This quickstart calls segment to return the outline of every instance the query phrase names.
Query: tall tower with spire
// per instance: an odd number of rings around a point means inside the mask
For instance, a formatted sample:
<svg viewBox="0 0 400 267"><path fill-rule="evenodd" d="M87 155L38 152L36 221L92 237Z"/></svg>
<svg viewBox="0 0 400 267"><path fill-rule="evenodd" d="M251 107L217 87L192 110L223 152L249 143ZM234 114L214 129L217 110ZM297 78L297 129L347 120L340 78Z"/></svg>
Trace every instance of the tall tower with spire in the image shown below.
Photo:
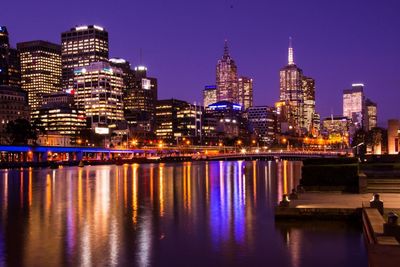
<svg viewBox="0 0 400 267"><path fill-rule="evenodd" d="M283 112L285 115L283 119L288 125L288 129L294 130L297 133L301 133L301 131L304 126L304 116L303 112L304 104L304 96L302 88L302 83L303 73L301 69L294 63L294 51L292 45L292 38L289 38L288 59L288 64L280 70L280 101L282 105L285 110Z"/></svg>
<svg viewBox="0 0 400 267"><path fill-rule="evenodd" d="M217 101L229 101L234 103L238 103L239 99L238 100L239 95L238 88L238 82L237 67L234 60L230 57L227 40L225 40L224 51L223 57L218 61L216 68L216 75L217 97Z"/></svg>

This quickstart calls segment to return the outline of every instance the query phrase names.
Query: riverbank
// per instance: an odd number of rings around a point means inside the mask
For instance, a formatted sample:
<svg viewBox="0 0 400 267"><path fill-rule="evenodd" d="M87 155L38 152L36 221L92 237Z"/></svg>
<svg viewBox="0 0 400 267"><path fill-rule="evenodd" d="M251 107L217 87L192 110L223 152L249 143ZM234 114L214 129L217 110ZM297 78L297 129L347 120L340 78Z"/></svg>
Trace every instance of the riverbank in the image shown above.
<svg viewBox="0 0 400 267"><path fill-rule="evenodd" d="M365 242L368 254L369 266L378 267L383 266L388 267L397 266L400 261L400 246L399 239L400 226L396 223L388 228L389 231L385 230L385 225L388 220L388 216L389 212L396 212L400 211L400 198L399 194L392 194L386 193L380 194L380 198L383 202L385 214L381 215L376 208L370 208L371 194L352 194L329 192L309 192L296 195L299 199L292 199L286 207L277 206L275 210L275 216L277 223L284 221L296 221L300 223L305 220L342 220L359 221L363 228Z"/></svg>

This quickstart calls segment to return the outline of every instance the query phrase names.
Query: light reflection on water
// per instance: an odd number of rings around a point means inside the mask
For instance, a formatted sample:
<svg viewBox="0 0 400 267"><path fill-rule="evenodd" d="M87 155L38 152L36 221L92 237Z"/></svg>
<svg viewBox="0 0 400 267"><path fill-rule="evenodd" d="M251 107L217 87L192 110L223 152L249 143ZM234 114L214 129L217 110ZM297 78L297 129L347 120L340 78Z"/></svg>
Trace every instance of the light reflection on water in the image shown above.
<svg viewBox="0 0 400 267"><path fill-rule="evenodd" d="M142 165L69 167L56 170L0 170L0 266L109 266L125 265L148 266L264 266L336 266L367 265L360 231L346 224L319 223L305 224L274 224L273 209L282 196L298 184L301 162L248 162L242 161L222 162L191 162L171 164L148 164Z"/></svg>

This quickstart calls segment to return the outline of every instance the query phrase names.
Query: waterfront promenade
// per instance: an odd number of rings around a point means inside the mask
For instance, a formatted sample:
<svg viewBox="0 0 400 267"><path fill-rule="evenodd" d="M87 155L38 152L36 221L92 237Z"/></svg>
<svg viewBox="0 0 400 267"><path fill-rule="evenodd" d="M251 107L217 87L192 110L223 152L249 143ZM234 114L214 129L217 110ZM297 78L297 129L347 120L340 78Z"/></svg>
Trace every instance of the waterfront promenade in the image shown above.
<svg viewBox="0 0 400 267"><path fill-rule="evenodd" d="M298 220L311 219L323 219L330 220L335 219L339 220L344 219L354 219L358 218L362 223L364 231L364 236L368 254L369 266L374 267L397 267L400 262L400 245L398 240L392 234L388 234L385 229L385 224L388 220L388 216L389 212L394 212L398 214L400 211L400 195L395 193L383 193L379 195L384 204L384 213L382 217L377 210L369 208L372 194L348 194L336 192L308 192L306 193L298 194L298 199L294 199L290 200L288 207L277 207L275 211L275 215L278 221L292 219ZM396 222L397 232L399 227Z"/></svg>

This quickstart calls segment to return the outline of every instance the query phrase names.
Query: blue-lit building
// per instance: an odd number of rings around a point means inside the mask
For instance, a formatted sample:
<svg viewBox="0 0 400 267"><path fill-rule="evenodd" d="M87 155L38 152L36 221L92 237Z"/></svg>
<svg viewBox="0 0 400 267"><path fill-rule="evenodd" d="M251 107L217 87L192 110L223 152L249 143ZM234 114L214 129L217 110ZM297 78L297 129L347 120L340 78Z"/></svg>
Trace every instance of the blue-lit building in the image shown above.
<svg viewBox="0 0 400 267"><path fill-rule="evenodd" d="M220 101L210 105L206 108L206 112L205 116L214 118L217 122L216 131L217 135L220 140L232 140L236 139L240 137L246 137L249 132L247 123L247 119L245 118L242 106L228 101Z"/></svg>

